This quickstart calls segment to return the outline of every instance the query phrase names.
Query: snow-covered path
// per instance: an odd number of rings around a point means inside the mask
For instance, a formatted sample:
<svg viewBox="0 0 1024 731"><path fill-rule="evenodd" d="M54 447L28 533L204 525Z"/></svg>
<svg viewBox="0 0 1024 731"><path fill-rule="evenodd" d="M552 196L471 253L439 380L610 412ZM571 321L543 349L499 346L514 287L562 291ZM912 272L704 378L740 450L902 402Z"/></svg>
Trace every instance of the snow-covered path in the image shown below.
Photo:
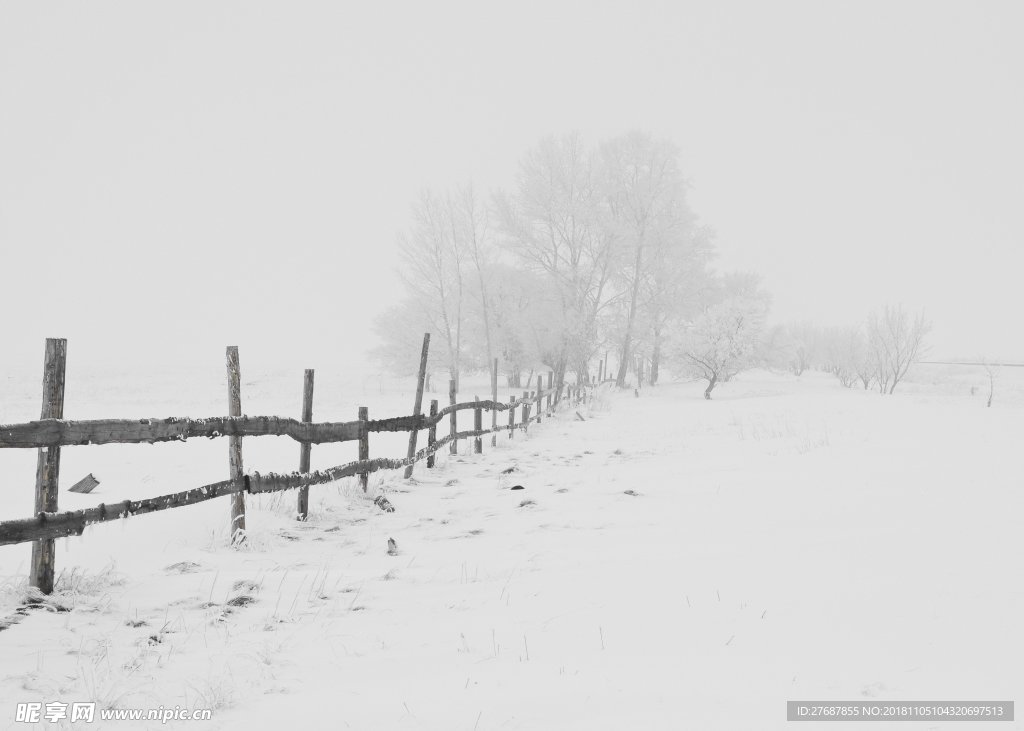
<svg viewBox="0 0 1024 731"><path fill-rule="evenodd" d="M1021 479L1012 459L1021 435L1019 407L980 409L976 401L913 395L891 398L837 389L829 380L809 374L801 382L761 374L730 384L708 403L694 384L600 398L583 423L565 414L478 456L444 457L437 470L418 469L414 485L389 476L383 486L399 510L388 516L342 488L315 493L313 521L298 525L271 502L256 516L250 550L236 552L199 537L222 512L194 508L196 530L148 560L151 574L88 574L78 609L66 614L33 614L0 636L0 698L18 700L99 700L127 707L215 706L213 728L493 729L784 728L786 699L1011 700L1021 691L1022 615ZM4 709L0 727L26 728ZM396 540L398 555L387 555L388 537Z"/></svg>

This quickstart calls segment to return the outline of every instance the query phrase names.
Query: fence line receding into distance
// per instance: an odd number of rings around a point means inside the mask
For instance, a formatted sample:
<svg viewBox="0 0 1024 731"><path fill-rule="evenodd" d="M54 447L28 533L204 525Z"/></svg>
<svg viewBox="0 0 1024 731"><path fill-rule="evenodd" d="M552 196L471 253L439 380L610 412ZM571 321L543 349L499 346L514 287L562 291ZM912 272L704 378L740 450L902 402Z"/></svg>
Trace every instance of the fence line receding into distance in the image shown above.
<svg viewBox="0 0 1024 731"><path fill-rule="evenodd" d="M0 522L0 546L34 541L29 584L45 594L52 593L55 573L54 538L81 535L87 525L195 504L230 495L232 542L245 541L245 493L256 494L298 489L297 518L304 521L308 513L308 487L358 475L365 491L370 472L405 468L405 478L411 477L414 464L427 458L427 467L434 467L434 455L448 444L455 455L457 440L474 438L473 452L482 452L482 436L493 433L492 447L501 431L512 437L516 428L526 431L531 422L540 422L545 409L548 416L563 401L576 404L587 400L591 386L588 382L555 387L549 374L547 389L538 375L537 390L503 403L497 400L497 358L491 364L491 399L456 403L456 381L449 382L449 405L439 409L436 399L430 403L429 415L421 413L429 334L424 335L413 415L369 420L367 407L360 407L358 420L345 422L313 422L312 416L314 370L305 370L301 419L273 416L241 416L240 371L237 346L227 348L229 417L192 418L63 420L66 339L47 339L44 367L43 405L39 421L0 426L0 448L38 448L35 517ZM200 438L228 437L230 479L162 496L100 505L88 509L58 512L57 493L61 447L118 443L131 444L177 441ZM299 471L287 473L245 473L242 458L242 437L289 436L301 445ZM322 470L309 470L311 445L359 441L359 460ZM410 432L409 449L405 458L369 458L369 433ZM474 429L457 432L457 411L474 410ZM420 430L428 430L426 447L416 450L416 436ZM492 411L491 428L482 429L482 411ZM447 417L450 433L438 439L437 428ZM498 424L498 411L508 411L508 424ZM522 408L522 419L516 422L515 409Z"/></svg>

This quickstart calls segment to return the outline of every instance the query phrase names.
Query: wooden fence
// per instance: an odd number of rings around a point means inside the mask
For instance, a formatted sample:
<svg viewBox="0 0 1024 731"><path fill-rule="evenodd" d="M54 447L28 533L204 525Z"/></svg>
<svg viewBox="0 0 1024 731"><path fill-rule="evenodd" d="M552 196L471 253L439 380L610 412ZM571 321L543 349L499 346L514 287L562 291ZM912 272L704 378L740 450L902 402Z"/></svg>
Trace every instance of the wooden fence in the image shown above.
<svg viewBox="0 0 1024 731"><path fill-rule="evenodd" d="M277 416L241 416L239 351L233 346L227 349L229 416L206 418L63 420L66 339L47 339L44 369L43 405L40 421L0 426L0 448L38 448L35 517L0 522L0 546L34 541L29 583L45 594L52 592L54 580L54 538L81 535L87 525L190 505L224 496L231 496L231 542L244 541L246 495L298 489L297 518L304 521L308 513L308 487L358 475L365 492L369 474L379 470L405 468L405 478L411 477L414 464L426 458L428 469L435 465L435 453L448 445L452 455L457 453L457 440L474 439L474 453L482 453L483 435L492 434L492 447L497 443L497 433L506 432L511 440L516 429L526 431L529 425L551 415L559 403L577 404L590 396L588 384L566 384L556 390L549 372L546 389L540 374L535 389L503 403L497 400L497 358L491 368L491 399L457 403L455 381L449 382L449 405L442 408L432 399L427 416L421 413L429 337L424 336L413 415L369 420L367 407L359 407L358 420L345 422L312 422L314 370L305 370L301 420ZM96 444L182 441L202 437L229 437L229 479L158 497L104 504L84 510L58 512L57 493L61 447ZM288 436L301 444L298 471L286 473L246 473L243 468L241 438L267 435ZM310 471L311 445L358 440L358 460L323 470ZM369 434L377 432L409 432L409 451L404 458L369 458ZM474 429L457 431L457 411L474 411ZM437 428L448 417L450 433L438 439ZM417 436L427 429L427 445L417 451ZM491 411L491 428L483 429L482 412ZM497 413L508 411L507 423L498 424ZM523 410L517 422L516 409Z"/></svg>

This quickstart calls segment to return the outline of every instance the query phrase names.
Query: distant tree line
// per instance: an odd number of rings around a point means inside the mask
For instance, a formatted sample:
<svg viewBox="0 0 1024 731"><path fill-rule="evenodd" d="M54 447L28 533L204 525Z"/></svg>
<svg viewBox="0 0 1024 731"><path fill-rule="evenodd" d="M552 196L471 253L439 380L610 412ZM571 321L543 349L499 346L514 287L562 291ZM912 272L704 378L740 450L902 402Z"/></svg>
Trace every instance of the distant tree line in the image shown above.
<svg viewBox="0 0 1024 731"><path fill-rule="evenodd" d="M870 314L863 326L835 327L821 327L805 322L775 327L767 337L763 356L766 365L787 369L798 376L811 367L834 374L844 387L876 388L881 394L892 394L914 364L924 355L926 344L925 339L931 328L923 313L913 315L901 305L887 305Z"/></svg>
<svg viewBox="0 0 1024 731"><path fill-rule="evenodd" d="M672 143L637 131L589 146L576 134L544 138L522 156L512 186L483 195L470 184L451 191L424 190L413 205L409 226L399 238L399 272L405 287L374 323L381 342L373 355L394 375L411 375L418 364L422 332L432 332L428 374L443 373L457 382L468 371L487 369L496 358L510 388L528 388L536 371L553 371L556 387L570 374L581 380L594 373L599 360L610 366L606 374L623 388L632 374L657 384L665 364L676 377L705 379L708 400L715 386L752 367L786 368L799 375L811 367L833 372L844 386L860 385L891 394L920 354L928 327L922 315L912 319L902 307L887 306L869 318L864 327L820 328L806 323L766 327L771 300L756 274L713 272L714 236L690 208L678 150Z"/></svg>
<svg viewBox="0 0 1024 731"><path fill-rule="evenodd" d="M746 355L751 335L761 324L769 301L751 275L716 275L708 269L713 253L713 234L692 212L676 146L636 131L588 147L577 134L545 138L522 156L512 187L483 196L470 185L449 192L424 191L413 206L410 226L400 238L400 272L405 289L375 323L382 345L374 352L382 364L400 376L415 369L422 332L434 332L429 368L458 381L464 372L486 368L497 357L509 386L526 388L534 371L552 371L557 386L571 373L581 380L594 372L599 358L616 367L610 374L620 386L626 385L632 364L641 363L648 382L657 383L667 358L674 372L710 373L712 383L728 378ZM753 306L758 312L739 318Z"/></svg>

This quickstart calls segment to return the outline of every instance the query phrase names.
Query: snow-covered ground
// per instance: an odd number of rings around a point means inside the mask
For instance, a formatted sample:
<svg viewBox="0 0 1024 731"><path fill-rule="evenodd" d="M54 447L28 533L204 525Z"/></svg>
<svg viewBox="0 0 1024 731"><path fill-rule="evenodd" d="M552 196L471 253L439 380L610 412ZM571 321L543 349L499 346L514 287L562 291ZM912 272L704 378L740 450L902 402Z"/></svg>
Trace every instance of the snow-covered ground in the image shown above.
<svg viewBox="0 0 1024 731"><path fill-rule="evenodd" d="M990 410L980 372L922 366L894 398L841 388L829 376L746 373L703 401L701 384L668 384L634 395L600 392L579 421L568 412L473 456L466 445L431 471L419 464L413 483L382 472L372 481L398 508L384 515L348 481L311 490L311 521L293 521L294 493L250 498L249 541L242 551L225 546L227 500L91 527L83 537L58 540L57 565L64 572L52 605L72 611L32 611L0 634L0 728L28 728L14 719L17 702L88 701L125 708L214 708L212 721L186 725L215 729L769 729L785 727L786 700L1011 700L1022 698L1024 588L1021 449L1024 376L1004 369ZM92 495L59 494L64 510L183 489L227 477L227 441L197 439L184 444L73 447L63 450L62 488L93 471L102 483ZM214 371L181 380L73 376L69 366L67 418L224 414L223 376ZM315 419L353 419L357 405L369 405L372 418L409 413L409 385L318 372ZM27 517L31 511L35 453L0 449L0 518ZM244 378L243 411L298 415L301 372ZM29 547L0 547L0 616L10 616L23 599ZM268 437L244 441L247 470L295 469L299 450L291 440ZM38 380L9 378L0 394L0 422L26 421L38 415ZM313 468L351 461L355 445L313 448ZM380 435L371 444L372 456L403 455L406 435ZM148 727L143 723L109 722L106 728ZM919 727L965 729L971 724L925 724Z"/></svg>

